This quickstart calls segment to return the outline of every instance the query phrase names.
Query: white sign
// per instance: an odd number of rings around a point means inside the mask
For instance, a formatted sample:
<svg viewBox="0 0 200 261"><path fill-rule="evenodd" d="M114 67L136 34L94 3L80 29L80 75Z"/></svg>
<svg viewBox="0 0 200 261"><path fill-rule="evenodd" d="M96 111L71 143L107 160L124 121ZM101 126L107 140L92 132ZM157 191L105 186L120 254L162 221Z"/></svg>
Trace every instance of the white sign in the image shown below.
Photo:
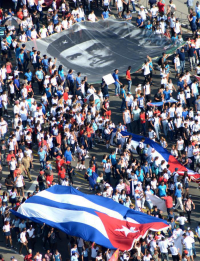
<svg viewBox="0 0 200 261"><path fill-rule="evenodd" d="M112 75L110 74L106 74L108 75L103 76L103 78L106 84L109 85L114 83L115 81Z"/></svg>

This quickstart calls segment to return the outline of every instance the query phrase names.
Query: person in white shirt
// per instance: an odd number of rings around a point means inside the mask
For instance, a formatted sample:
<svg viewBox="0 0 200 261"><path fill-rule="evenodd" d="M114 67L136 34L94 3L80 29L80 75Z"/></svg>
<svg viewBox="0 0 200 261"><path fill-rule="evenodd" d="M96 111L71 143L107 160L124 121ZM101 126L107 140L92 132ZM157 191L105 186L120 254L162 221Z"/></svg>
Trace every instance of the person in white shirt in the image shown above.
<svg viewBox="0 0 200 261"><path fill-rule="evenodd" d="M30 243L30 249L31 247L32 251L34 251L34 247L36 242L35 235L35 230L32 226L32 224L28 230L27 230L29 245Z"/></svg>
<svg viewBox="0 0 200 261"><path fill-rule="evenodd" d="M20 243L19 254L21 255L23 247L25 246L25 247L27 251L27 253L29 253L28 244L28 242L26 236L26 228L23 228L23 230L20 234Z"/></svg>
<svg viewBox="0 0 200 261"><path fill-rule="evenodd" d="M193 254L192 245L195 241L193 240L195 239L190 236L187 236L184 232L183 237L183 239L182 244L186 247L184 248L188 251L188 255L187 255L190 259L191 260L193 261L194 260L193 258Z"/></svg>
<svg viewBox="0 0 200 261"><path fill-rule="evenodd" d="M185 218L183 213L180 213L180 216L175 220L179 222L179 226L184 232L184 228L185 222L188 222L186 218L186 216Z"/></svg>
<svg viewBox="0 0 200 261"><path fill-rule="evenodd" d="M168 243L165 239L164 236L158 244L159 249L160 247L161 256L161 260L169 260L168 249Z"/></svg>
<svg viewBox="0 0 200 261"><path fill-rule="evenodd" d="M24 182L23 175L19 173L18 173L14 180L14 183L17 189L18 195L20 198L20 192L22 192L22 196L24 197L24 187L25 183Z"/></svg>
<svg viewBox="0 0 200 261"><path fill-rule="evenodd" d="M170 248L170 249L172 256L173 260L179 260L179 251L178 253L179 249L178 250L174 243L173 244Z"/></svg>
<svg viewBox="0 0 200 261"><path fill-rule="evenodd" d="M48 36L48 32L46 27L44 26L46 25L43 25L39 32L41 38L46 38Z"/></svg>
<svg viewBox="0 0 200 261"><path fill-rule="evenodd" d="M123 113L123 116L124 126L125 124L128 130L128 126L129 128L131 133L132 133L131 118L131 114L128 108L127 107Z"/></svg>
<svg viewBox="0 0 200 261"><path fill-rule="evenodd" d="M181 69L180 65L180 61L179 54L177 53L174 59L174 65L176 73L176 76L174 77L179 77L180 75L180 69Z"/></svg>

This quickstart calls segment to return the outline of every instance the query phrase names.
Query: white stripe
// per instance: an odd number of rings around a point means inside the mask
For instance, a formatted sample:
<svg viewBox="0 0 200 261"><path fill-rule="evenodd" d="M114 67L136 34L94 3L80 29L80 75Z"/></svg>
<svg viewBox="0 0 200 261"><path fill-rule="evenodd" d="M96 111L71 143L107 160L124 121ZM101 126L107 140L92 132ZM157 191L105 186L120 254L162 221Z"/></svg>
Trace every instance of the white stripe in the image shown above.
<svg viewBox="0 0 200 261"><path fill-rule="evenodd" d="M75 222L82 223L86 225L88 225L98 230L104 237L108 238L108 236L104 226L100 218L99 217L92 214L84 211L70 210L56 208L48 206L31 203L23 203L19 208L17 212L28 217L40 218L48 220L56 223L60 223Z"/></svg>
<svg viewBox="0 0 200 261"><path fill-rule="evenodd" d="M55 202L63 203L72 205L76 206L89 208L106 214L110 216L111 217L117 218L121 220L123 220L123 216L118 212L105 207L99 205L94 203L87 199L83 197L78 195L66 194L55 194L45 190L35 195L36 196L46 198Z"/></svg>

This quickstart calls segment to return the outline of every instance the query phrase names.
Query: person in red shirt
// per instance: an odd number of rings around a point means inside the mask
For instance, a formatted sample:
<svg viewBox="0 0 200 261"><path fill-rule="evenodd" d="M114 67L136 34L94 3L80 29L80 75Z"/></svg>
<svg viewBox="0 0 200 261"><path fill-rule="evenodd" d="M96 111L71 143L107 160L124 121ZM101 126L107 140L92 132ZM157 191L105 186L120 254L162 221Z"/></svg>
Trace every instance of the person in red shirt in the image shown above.
<svg viewBox="0 0 200 261"><path fill-rule="evenodd" d="M131 71L131 66L129 66L126 72L126 79L128 83L128 92L131 92L131 88L132 82L130 71Z"/></svg>
<svg viewBox="0 0 200 261"><path fill-rule="evenodd" d="M17 13L17 17L22 20L23 19L23 15L22 8L19 8L19 11Z"/></svg>
<svg viewBox="0 0 200 261"><path fill-rule="evenodd" d="M10 151L8 155L7 156L6 160L9 165L9 161L10 162L12 157L16 158L15 157L15 153L14 155L13 151Z"/></svg>
<svg viewBox="0 0 200 261"><path fill-rule="evenodd" d="M157 4L159 11L160 14L163 14L164 13L164 9L165 5L162 1L163 0L159 0L159 2Z"/></svg>
<svg viewBox="0 0 200 261"><path fill-rule="evenodd" d="M173 198L171 197L169 192L168 191L167 196L164 197L160 197L165 200L166 208L167 206L167 212L169 216L170 212L170 211L173 207Z"/></svg>
<svg viewBox="0 0 200 261"><path fill-rule="evenodd" d="M60 181L65 179L65 177L66 171L64 167L62 165L61 168L58 173L58 176L59 184L62 182Z"/></svg>
<svg viewBox="0 0 200 261"><path fill-rule="evenodd" d="M33 97L31 96L34 95L33 88L32 90L31 82L29 81L26 87L28 94L29 97Z"/></svg>
<svg viewBox="0 0 200 261"><path fill-rule="evenodd" d="M48 175L46 176L46 180L47 188L49 188L52 184L52 182L54 178L53 174Z"/></svg>
<svg viewBox="0 0 200 261"><path fill-rule="evenodd" d="M69 88L65 88L64 90L63 97L64 101L66 102L68 99L68 91L67 93L68 89Z"/></svg>
<svg viewBox="0 0 200 261"><path fill-rule="evenodd" d="M142 127L143 135L146 136L146 115L144 111L141 111L140 116L140 122Z"/></svg>

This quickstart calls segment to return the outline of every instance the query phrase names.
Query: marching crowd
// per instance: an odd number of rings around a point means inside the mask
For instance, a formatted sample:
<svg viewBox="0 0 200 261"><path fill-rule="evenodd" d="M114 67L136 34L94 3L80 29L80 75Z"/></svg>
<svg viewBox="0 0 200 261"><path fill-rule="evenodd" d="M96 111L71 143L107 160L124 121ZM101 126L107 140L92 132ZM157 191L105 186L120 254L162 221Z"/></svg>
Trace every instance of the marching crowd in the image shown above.
<svg viewBox="0 0 200 261"><path fill-rule="evenodd" d="M124 136L120 133L127 130L131 133L139 134L159 143L162 147L170 150L171 154L185 166L200 173L200 98L198 84L198 77L194 78L192 74L200 75L199 52L200 39L197 28L193 32L193 37L187 39L186 44L177 50L173 57L171 65L168 57L164 52L158 62L160 74L160 84L153 97L151 89L155 85L154 78L156 68L149 56L140 70L144 76L144 81L136 86L132 87L131 65L126 70L126 84L120 83L118 68L113 73L116 99L121 99L122 120L114 123L110 107L108 86L103 80L100 88L95 88L81 72L75 74L71 68L68 72L64 71L62 65L56 66L56 59L42 55L34 46L31 51L26 49L26 41L47 37L53 33L58 33L85 19L84 10L90 12L88 19L94 22L98 19L90 8L90 0L79 3L74 0L74 8L72 12L67 2L63 0L59 10L55 0L45 16L43 10L45 6L43 1L39 0L37 5L31 0L18 2L13 0L15 13L11 9L3 14L0 9L0 16L2 21L16 13L21 22L18 30L8 26L1 44L2 58L2 66L0 70L0 130L1 142L0 159L1 157L0 174L2 178L2 168L10 171L5 180L6 191L2 193L0 211L3 224L2 228L5 238L6 246L16 250L21 254L27 252L23 260L53 260L57 261L62 260L59 247L60 234L58 230L43 224L38 224L12 216L9 211L11 207L15 210L28 198L53 185L73 186L76 171L81 172L89 183L89 188L97 195L110 198L127 207L162 219L166 218L169 223L169 230L162 232L149 232L147 237L136 242L132 250L120 253L119 259L123 261L128 260L160 261L169 260L170 254L174 260L193 261L196 256L195 237L200 243L200 224L196 224L195 230L185 226L185 222L191 224L192 214L196 207L190 194L190 177L186 170L183 176L179 176L178 169L171 173L167 162L161 161L152 148L144 143L143 137L136 147L131 135ZM141 6L136 23L141 28L147 16L149 20L145 25L146 30L152 30L151 22L154 22L157 33L168 34L175 39L182 38L182 31L179 21L174 17L176 8L172 1L165 11L165 4L161 0L157 3L150 1L151 11L147 14ZM91 259L97 261L104 259L109 260L113 254L112 250L86 242L82 239L67 236L68 250L71 261L86 260ZM38 184L33 193L25 191L26 181L32 182L33 170L38 159L40 163L40 169L37 179ZM106 152L99 165L91 150L100 143L105 144ZM129 1L117 1L118 15L130 15ZM163 213L150 199L150 195L156 195L165 201L167 213ZM101 19L109 18L110 2L105 0L99 4L105 8ZM42 238L43 251L38 252L38 238ZM180 237L184 250L178 248L176 242ZM94 177L94 173L98 176L94 183L89 182ZM57 14L60 9L62 13L62 22ZM188 1L189 10L191 14L192 5ZM177 217L176 211L179 207L181 211ZM136 5L132 0L133 13ZM186 70L187 60L191 66ZM162 18L157 20L157 12ZM13 255L10 260L17 261ZM90 164L85 164L88 157ZM39 92L39 100L35 97ZM77 162L75 169L73 161ZM172 78L173 70L176 75ZM94 3L98 7L98 0ZM4 259L0 254L0 260Z"/></svg>

